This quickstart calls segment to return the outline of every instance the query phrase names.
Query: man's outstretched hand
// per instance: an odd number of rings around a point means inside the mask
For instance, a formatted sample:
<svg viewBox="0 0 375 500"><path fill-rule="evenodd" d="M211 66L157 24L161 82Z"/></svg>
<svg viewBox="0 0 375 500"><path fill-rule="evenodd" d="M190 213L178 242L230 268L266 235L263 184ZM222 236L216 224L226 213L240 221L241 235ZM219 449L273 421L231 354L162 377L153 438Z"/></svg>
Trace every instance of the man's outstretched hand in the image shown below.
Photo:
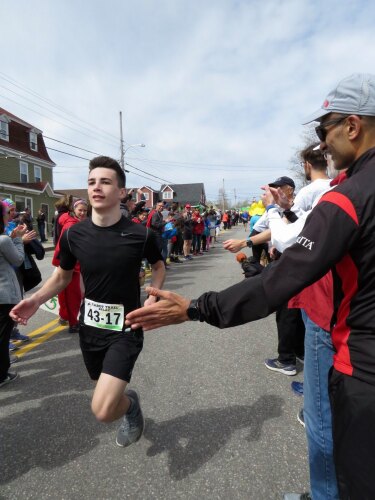
<svg viewBox="0 0 375 500"><path fill-rule="evenodd" d="M230 252L235 253L239 252L241 249L246 247L246 240L232 239L230 239L223 242L223 248L230 251Z"/></svg>
<svg viewBox="0 0 375 500"><path fill-rule="evenodd" d="M166 291L151 287L146 287L145 291L150 296L158 297L159 301L135 310L127 314L125 324L133 329L143 328L145 331L173 324L179 324L189 319L186 312L190 302L190 300L170 291Z"/></svg>

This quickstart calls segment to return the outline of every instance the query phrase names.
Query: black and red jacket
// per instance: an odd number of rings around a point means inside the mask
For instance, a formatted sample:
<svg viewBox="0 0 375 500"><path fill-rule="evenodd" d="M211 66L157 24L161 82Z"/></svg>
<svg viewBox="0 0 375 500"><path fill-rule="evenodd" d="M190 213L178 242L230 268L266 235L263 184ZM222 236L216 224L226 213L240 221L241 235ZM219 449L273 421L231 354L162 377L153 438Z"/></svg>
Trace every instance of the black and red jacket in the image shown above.
<svg viewBox="0 0 375 500"><path fill-rule="evenodd" d="M197 300L202 320L221 328L239 325L265 317L307 286L314 283L332 269L334 281L334 304L335 314L333 319L332 338L336 353L334 357L334 367L341 372L375 384L375 148L371 148L354 162L347 171L347 180L325 194L307 219L304 227L295 244L286 250L278 262L266 268L262 274L243 281L221 292L207 292Z"/></svg>

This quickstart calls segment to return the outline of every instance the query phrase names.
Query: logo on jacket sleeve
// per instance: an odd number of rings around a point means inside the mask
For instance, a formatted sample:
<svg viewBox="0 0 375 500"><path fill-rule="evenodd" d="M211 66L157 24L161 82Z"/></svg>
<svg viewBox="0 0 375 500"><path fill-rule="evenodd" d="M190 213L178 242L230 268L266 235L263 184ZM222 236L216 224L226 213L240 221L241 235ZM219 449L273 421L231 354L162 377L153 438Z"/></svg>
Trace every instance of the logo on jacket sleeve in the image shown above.
<svg viewBox="0 0 375 500"><path fill-rule="evenodd" d="M302 236L298 236L300 237L297 237L296 242L303 246L304 247L310 250L312 250L312 248L315 242L308 239Z"/></svg>

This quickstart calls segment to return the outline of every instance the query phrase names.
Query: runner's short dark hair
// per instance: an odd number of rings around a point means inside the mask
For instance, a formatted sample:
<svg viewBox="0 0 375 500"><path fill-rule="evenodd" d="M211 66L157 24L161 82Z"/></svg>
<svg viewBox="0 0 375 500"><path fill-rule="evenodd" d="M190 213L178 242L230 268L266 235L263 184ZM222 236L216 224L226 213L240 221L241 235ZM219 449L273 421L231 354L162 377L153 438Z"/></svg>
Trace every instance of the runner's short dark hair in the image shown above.
<svg viewBox="0 0 375 500"><path fill-rule="evenodd" d="M118 162L112 158L105 156L99 156L92 159L89 164L89 170L90 172L96 168L106 168L114 170L116 172L118 183L118 188L125 188L125 174L123 170Z"/></svg>
<svg viewBox="0 0 375 500"><path fill-rule="evenodd" d="M319 147L319 143L314 143L302 150L300 154L301 158L303 162L309 162L315 170L324 171L327 167L327 161L323 153Z"/></svg>

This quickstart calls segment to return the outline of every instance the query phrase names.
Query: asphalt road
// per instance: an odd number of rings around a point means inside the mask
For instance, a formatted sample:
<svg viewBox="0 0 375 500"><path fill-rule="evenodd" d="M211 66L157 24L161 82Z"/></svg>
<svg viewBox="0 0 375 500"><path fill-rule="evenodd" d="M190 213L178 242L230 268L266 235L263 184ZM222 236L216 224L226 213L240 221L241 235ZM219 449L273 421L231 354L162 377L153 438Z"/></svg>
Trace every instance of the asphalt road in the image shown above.
<svg viewBox="0 0 375 500"><path fill-rule="evenodd" d="M185 499L281 499L286 491L302 492L308 490L308 477L304 428L297 422L296 415L303 402L290 391L291 380L302 380L302 373L289 377L269 371L264 367L264 358L276 355L276 332L274 315L254 323L222 331L205 324L191 322L146 333L144 349L135 367L131 386L139 390L146 423L144 435L139 442L126 449L118 448L115 443L117 423L107 425L96 422L90 411L92 384L84 368L78 345L78 338L63 329L42 342L46 332L57 328L50 323L57 318L53 313L40 310L22 333L33 332L34 348L25 353L14 367L20 373L20 379L0 390L0 499L18 500L125 499ZM241 271L232 254L224 251L220 244L206 255L180 265L171 264L165 287L192 298L207 290L220 290L242 279ZM46 278L52 271L50 251L40 266ZM221 234L222 241L227 237L242 237L244 229L240 228Z"/></svg>

